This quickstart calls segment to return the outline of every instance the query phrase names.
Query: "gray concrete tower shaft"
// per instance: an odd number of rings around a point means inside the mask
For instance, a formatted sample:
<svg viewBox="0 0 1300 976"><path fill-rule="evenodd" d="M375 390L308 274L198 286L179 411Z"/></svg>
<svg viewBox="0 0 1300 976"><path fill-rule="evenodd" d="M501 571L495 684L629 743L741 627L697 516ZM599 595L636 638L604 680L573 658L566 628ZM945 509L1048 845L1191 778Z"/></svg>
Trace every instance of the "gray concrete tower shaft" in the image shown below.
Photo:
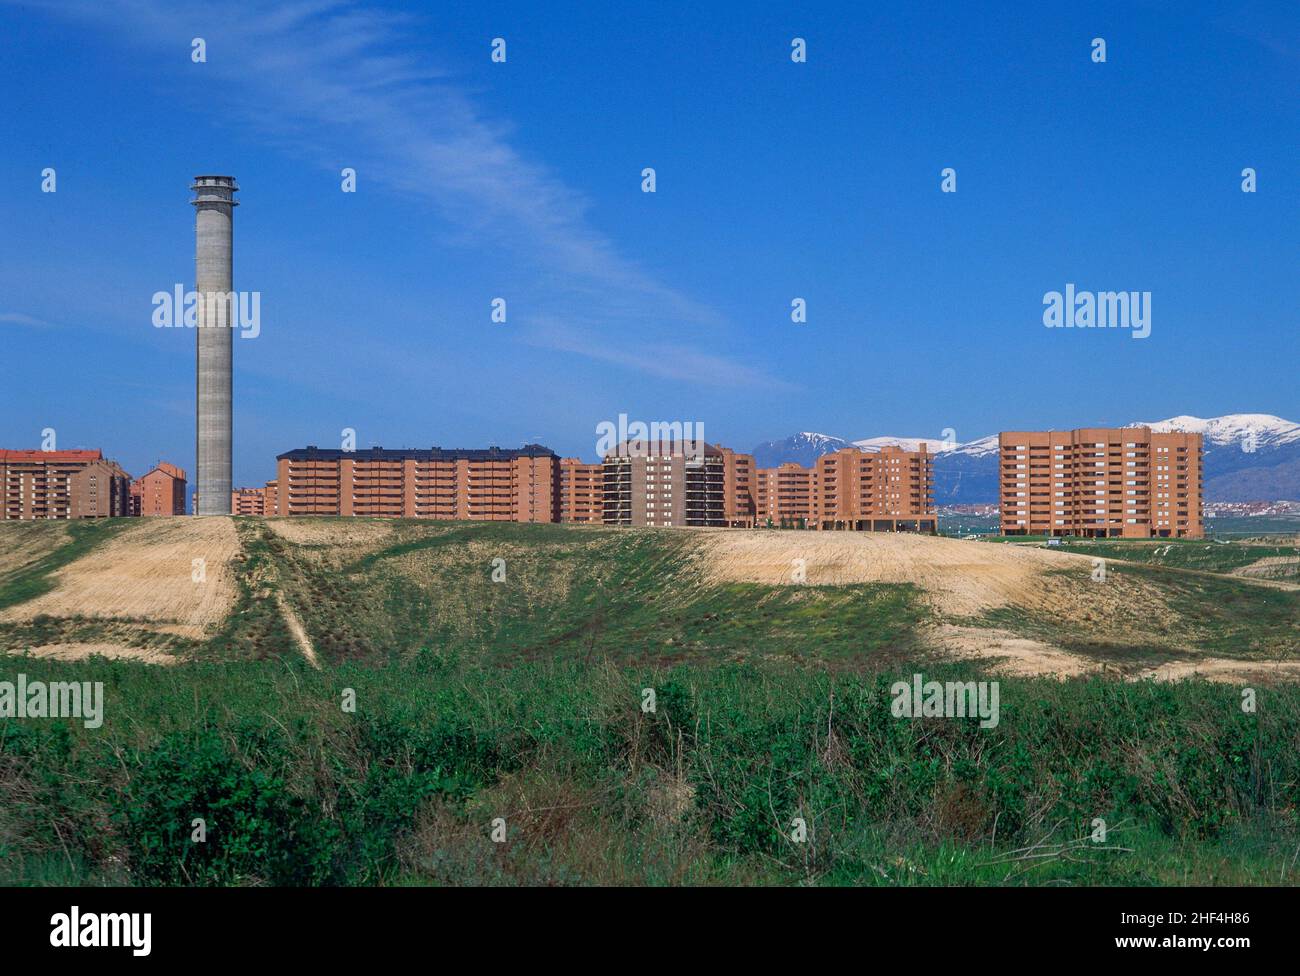
<svg viewBox="0 0 1300 976"><path fill-rule="evenodd" d="M233 196L238 188L232 176L195 176L192 203L196 210L195 290L198 294L196 369L196 469L197 515L229 515L231 511L232 465L233 333L238 324L238 305L233 293L233 208L238 205Z"/></svg>

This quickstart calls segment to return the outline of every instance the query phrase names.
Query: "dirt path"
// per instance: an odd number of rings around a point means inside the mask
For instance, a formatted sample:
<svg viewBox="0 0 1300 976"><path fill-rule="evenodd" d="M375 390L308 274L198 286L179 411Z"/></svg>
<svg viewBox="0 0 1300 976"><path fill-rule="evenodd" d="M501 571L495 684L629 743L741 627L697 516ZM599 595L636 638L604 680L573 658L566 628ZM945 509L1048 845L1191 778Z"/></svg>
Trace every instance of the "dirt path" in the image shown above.
<svg viewBox="0 0 1300 976"><path fill-rule="evenodd" d="M1144 672L1140 677L1152 677L1158 680L1174 680L1196 676L1212 681L1239 684L1243 682L1258 681L1267 684L1277 682L1288 682L1300 679L1300 661L1247 661L1219 658L1204 658L1194 661L1172 662Z"/></svg>
<svg viewBox="0 0 1300 976"><path fill-rule="evenodd" d="M308 635L299 617L291 607L281 591L277 587L275 594L279 608L287 626L309 664L318 670L322 667Z"/></svg>

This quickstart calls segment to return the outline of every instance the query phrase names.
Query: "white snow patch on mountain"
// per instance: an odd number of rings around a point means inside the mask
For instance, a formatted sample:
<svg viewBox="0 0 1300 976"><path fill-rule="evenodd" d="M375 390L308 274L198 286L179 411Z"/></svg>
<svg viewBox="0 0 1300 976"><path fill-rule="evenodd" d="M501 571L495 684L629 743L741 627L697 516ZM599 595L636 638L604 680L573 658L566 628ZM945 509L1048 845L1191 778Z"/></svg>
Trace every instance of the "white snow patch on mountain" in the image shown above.
<svg viewBox="0 0 1300 976"><path fill-rule="evenodd" d="M1139 422L1128 426L1147 426L1158 432L1176 431L1202 434L1207 447L1240 444L1253 434L1256 449L1272 449L1300 441L1300 424L1273 415L1263 414L1232 414L1208 419L1185 415L1154 422Z"/></svg>

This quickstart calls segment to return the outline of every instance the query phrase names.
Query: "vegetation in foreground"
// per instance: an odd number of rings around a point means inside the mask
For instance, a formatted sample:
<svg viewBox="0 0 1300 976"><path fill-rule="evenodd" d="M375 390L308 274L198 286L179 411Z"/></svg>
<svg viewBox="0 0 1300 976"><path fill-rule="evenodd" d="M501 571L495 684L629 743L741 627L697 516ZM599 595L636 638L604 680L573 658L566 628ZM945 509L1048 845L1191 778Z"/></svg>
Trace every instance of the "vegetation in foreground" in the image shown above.
<svg viewBox="0 0 1300 976"><path fill-rule="evenodd" d="M699 576L685 533L577 531L565 526L388 524L366 544L291 542L259 520L240 520L239 597L222 630L205 642L147 630L144 621L43 617L0 625L7 646L99 640L164 649L188 661L170 669L96 659L78 664L5 657L0 679L104 681L109 705L102 729L62 720L0 720L0 883L259 884L1255 884L1299 882L1300 688L1259 688L1257 713L1242 713L1239 688L1221 685L1001 679L1001 722L992 730L966 719L895 719L889 712L889 683L921 670L929 678L971 680L977 666L936 664L924 638L932 614L909 584L797 587L710 583ZM1187 568L1127 564L1112 571L1158 588L1190 641L1225 656L1262 657L1296 645L1300 595ZM46 592L55 571L100 546L120 525L67 526L67 535L0 575L0 607ZM996 623L1076 650L1140 662L1169 649L1096 647L1052 621L1004 610ZM298 614L324 668L307 668L287 631L281 600ZM643 688L656 689L656 712L641 711ZM805 842L792 841L796 817L808 824ZM356 712L341 708L346 688L356 691ZM208 827L204 843L191 840L197 818ZM504 820L504 844L490 837L497 818ZM510 585L491 579L499 557Z"/></svg>
<svg viewBox="0 0 1300 976"><path fill-rule="evenodd" d="M833 674L800 666L739 664L642 669L613 661L521 662L503 668L424 651L407 660L313 670L295 662L190 663L167 669L99 659L75 664L12 657L0 679L104 681L105 723L96 731L66 720L0 720L0 882L26 884L248 885L415 884L1293 884L1299 881L1300 690L1259 688L1254 714L1242 711L1240 689L1205 683L1001 680L999 725L981 730L977 719L893 718L889 684L912 673L907 665L877 675ZM970 680L971 675L926 667L926 678ZM807 822L806 842L792 841L796 817ZM655 689L655 712L642 711L645 688ZM199 819L207 825L205 842L191 840ZM1107 824L1106 841L1093 840L1099 818ZM348 688L355 692L355 712L342 708Z"/></svg>

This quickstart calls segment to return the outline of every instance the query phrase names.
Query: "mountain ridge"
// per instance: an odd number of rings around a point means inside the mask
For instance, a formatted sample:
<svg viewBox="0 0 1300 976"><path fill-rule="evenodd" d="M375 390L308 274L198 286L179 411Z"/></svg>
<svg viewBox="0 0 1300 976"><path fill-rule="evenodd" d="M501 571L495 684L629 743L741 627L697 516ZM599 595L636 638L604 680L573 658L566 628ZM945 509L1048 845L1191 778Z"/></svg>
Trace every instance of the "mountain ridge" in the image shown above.
<svg viewBox="0 0 1300 976"><path fill-rule="evenodd" d="M1209 418L1181 415L1158 421L1128 423L1126 427L1146 426L1157 432L1178 431L1202 434L1205 442L1204 483L1207 502L1269 501L1300 498L1300 424L1272 414L1241 413ZM854 440L807 430L787 438L762 442L752 452L759 467L774 467L788 461L811 467L819 456L848 447L877 452L882 446L895 445L914 450L923 442L935 456L935 493L938 504L998 502L997 468L998 434L993 434L965 442L935 438L883 435Z"/></svg>

